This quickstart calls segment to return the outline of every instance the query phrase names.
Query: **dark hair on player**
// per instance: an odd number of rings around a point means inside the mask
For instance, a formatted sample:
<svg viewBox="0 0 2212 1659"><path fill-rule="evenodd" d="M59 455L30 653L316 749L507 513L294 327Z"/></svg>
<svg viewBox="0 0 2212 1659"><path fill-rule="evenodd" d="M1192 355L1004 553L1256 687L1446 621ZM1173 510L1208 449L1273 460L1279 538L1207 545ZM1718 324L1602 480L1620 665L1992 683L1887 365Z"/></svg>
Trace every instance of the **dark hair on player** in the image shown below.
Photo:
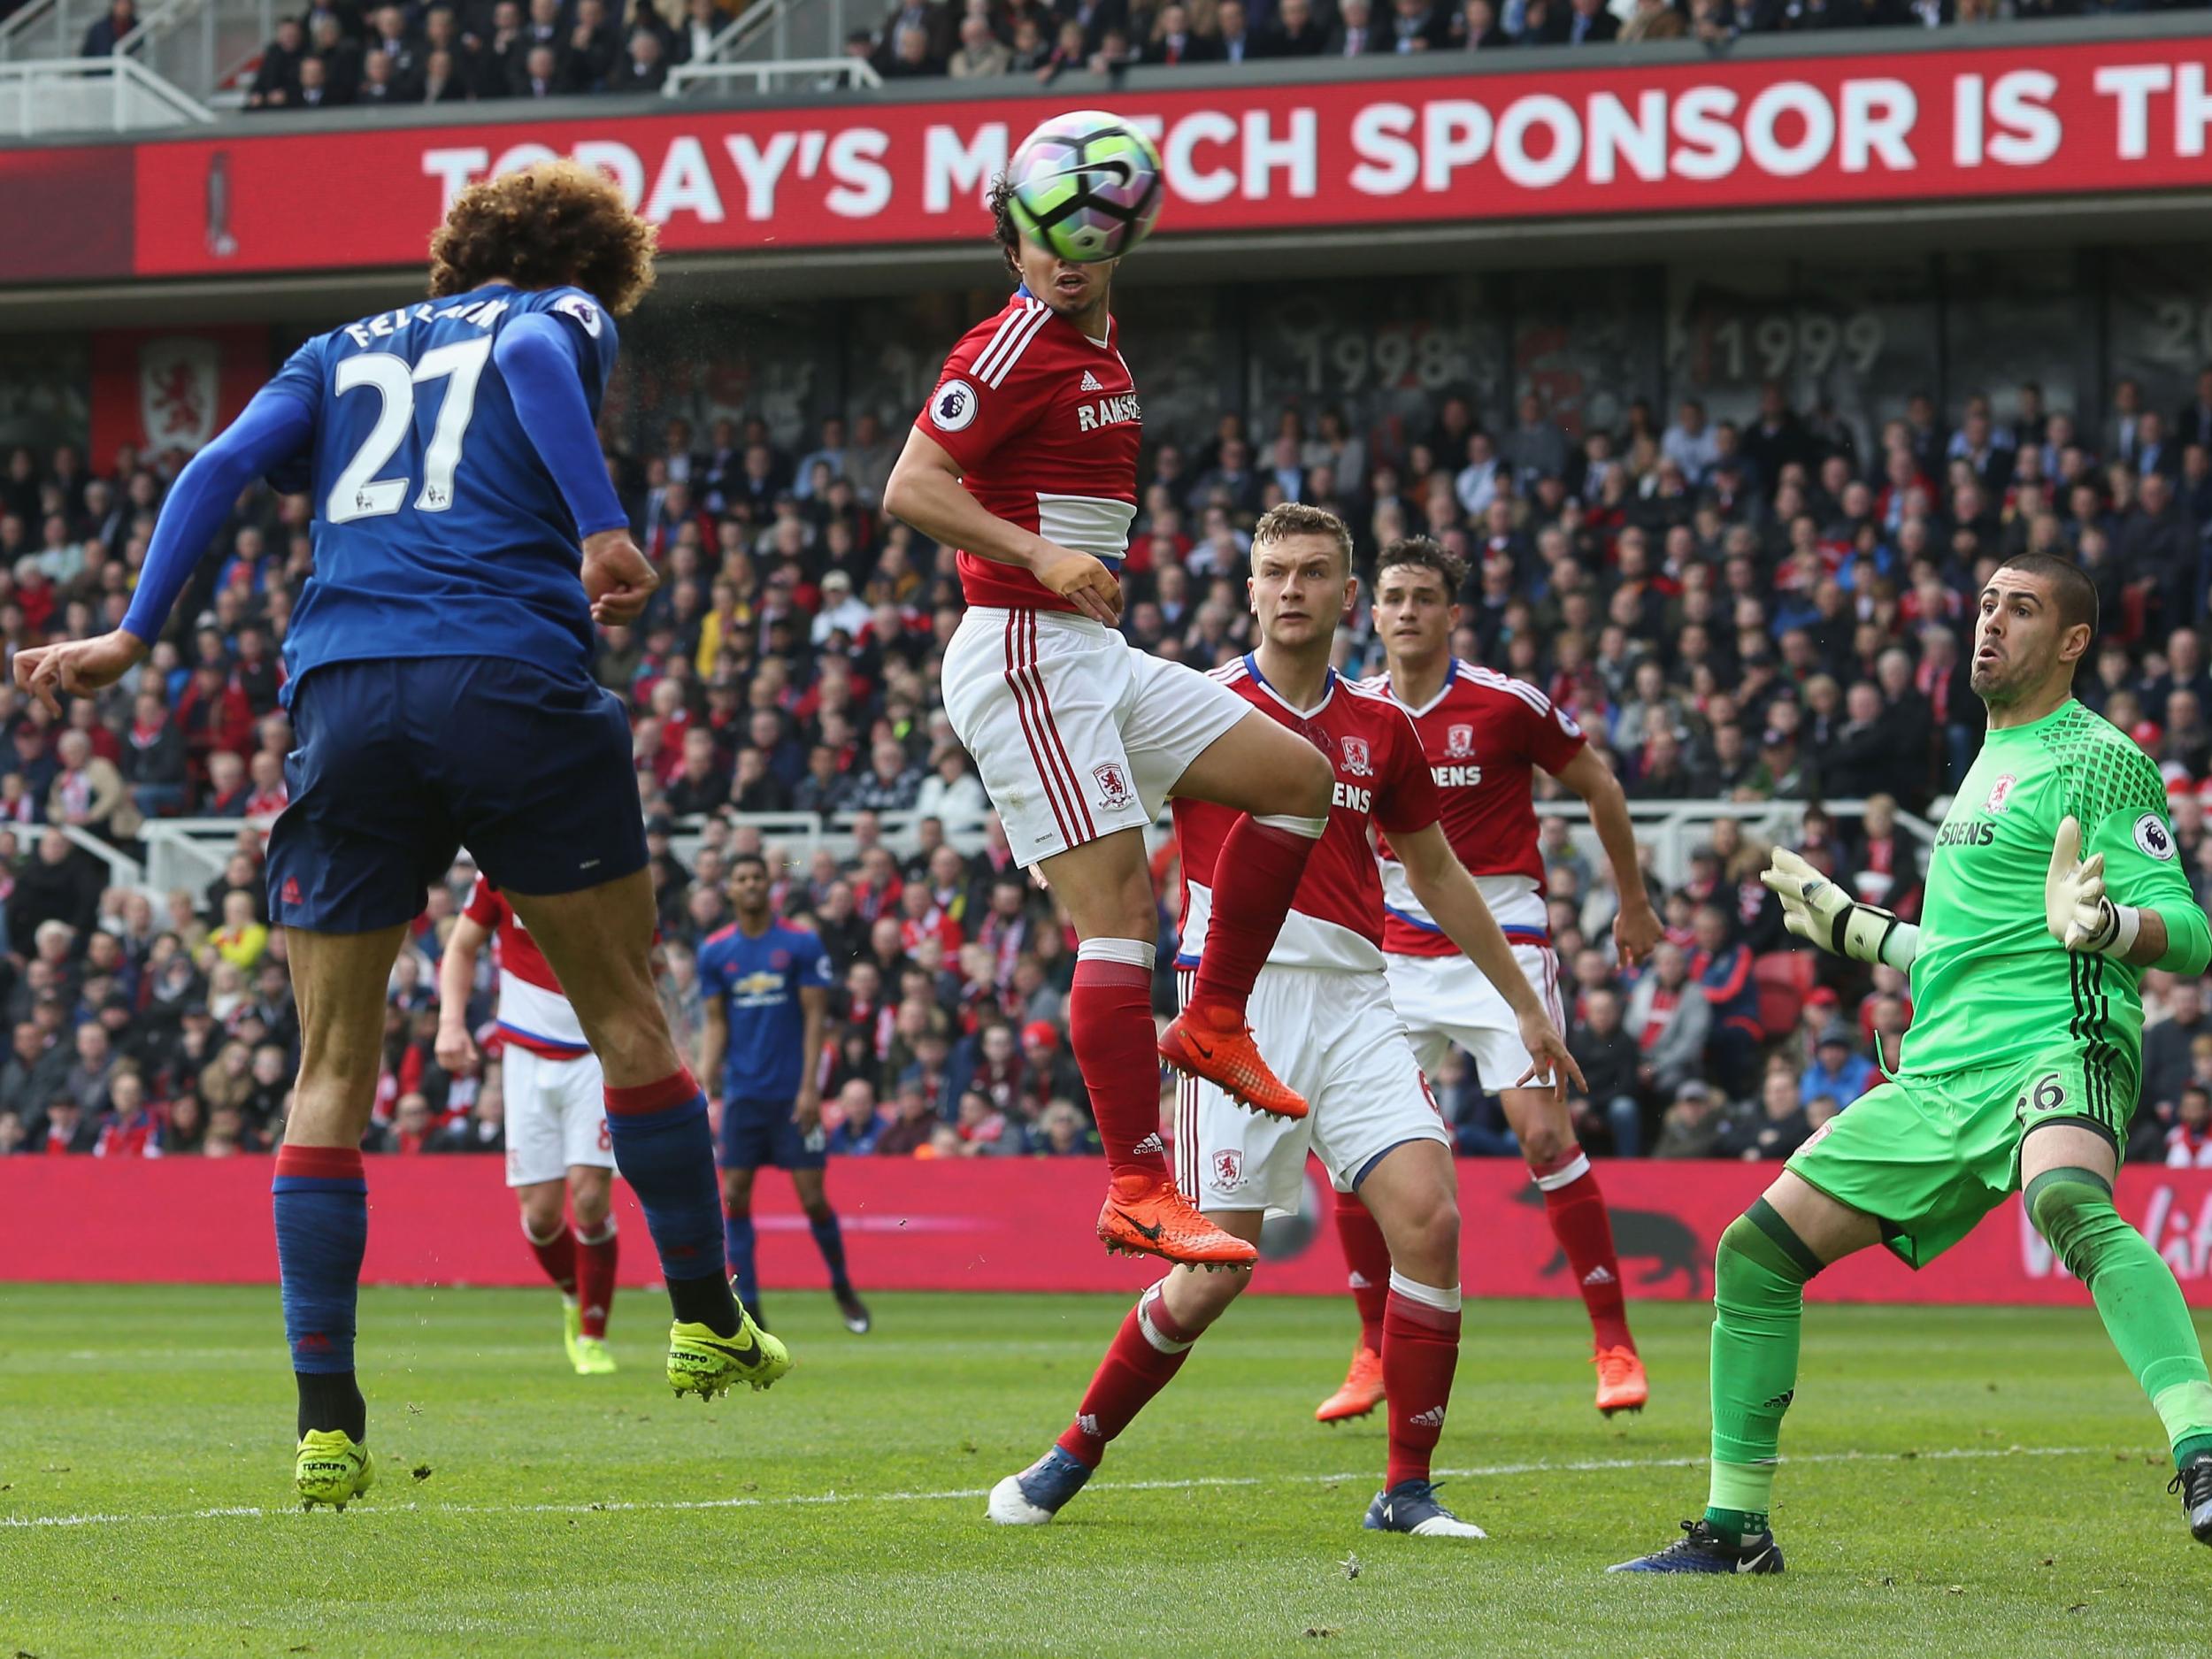
<svg viewBox="0 0 2212 1659"><path fill-rule="evenodd" d="M2052 587L2062 628L2087 625L2093 641L2100 624L2100 602L2093 582L2072 560L2041 552L2023 552L2005 560L2001 569L2013 569L2047 580Z"/></svg>
<svg viewBox="0 0 2212 1659"><path fill-rule="evenodd" d="M1325 509L1300 503L1284 502L1266 511L1253 529L1251 541L1254 551L1298 535L1321 535L1335 541L1348 574L1351 568L1353 538L1340 517Z"/></svg>
<svg viewBox="0 0 2212 1659"><path fill-rule="evenodd" d="M480 181L461 191L431 240L430 294L434 298L470 292L491 281L509 281L526 291L571 285L583 288L616 316L629 314L654 284L655 229L632 211L616 185L604 173L571 160L557 160Z"/></svg>
<svg viewBox="0 0 2212 1659"><path fill-rule="evenodd" d="M993 218L994 240L1010 273L1018 280L1022 278L1018 261L1020 234L1012 216L1013 187L1008 175L1002 172L992 180L987 201Z"/></svg>
<svg viewBox="0 0 2212 1659"><path fill-rule="evenodd" d="M1399 539L1384 547L1378 557L1375 578L1378 588L1385 573L1394 567L1412 566L1434 572L1443 581L1447 603L1455 603L1466 575L1464 562L1431 537L1417 535Z"/></svg>
<svg viewBox="0 0 2212 1659"><path fill-rule="evenodd" d="M733 876L739 869L748 866L757 866L765 877L769 872L768 862L761 854L751 852L741 852L732 856L728 862L728 872Z"/></svg>

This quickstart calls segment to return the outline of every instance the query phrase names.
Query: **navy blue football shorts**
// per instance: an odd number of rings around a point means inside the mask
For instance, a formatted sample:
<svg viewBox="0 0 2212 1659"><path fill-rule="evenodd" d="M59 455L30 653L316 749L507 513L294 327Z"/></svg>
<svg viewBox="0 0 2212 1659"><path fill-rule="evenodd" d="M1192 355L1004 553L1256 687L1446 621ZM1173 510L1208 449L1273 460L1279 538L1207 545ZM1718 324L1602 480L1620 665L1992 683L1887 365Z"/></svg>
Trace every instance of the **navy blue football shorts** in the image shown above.
<svg viewBox="0 0 2212 1659"><path fill-rule="evenodd" d="M592 680L504 658L428 657L335 663L311 669L295 687L289 706L296 742L285 765L290 800L270 832L267 870L271 913L277 924L334 934L367 933L411 921L464 845L495 887L533 896L582 890L636 872L647 859L627 719L618 701Z"/></svg>
<svg viewBox="0 0 2212 1659"><path fill-rule="evenodd" d="M764 1166L786 1170L818 1170L826 1167L826 1133L818 1125L811 1134L803 1133L793 1118L793 1101L725 1100L720 1132L719 1164L723 1169L757 1170Z"/></svg>

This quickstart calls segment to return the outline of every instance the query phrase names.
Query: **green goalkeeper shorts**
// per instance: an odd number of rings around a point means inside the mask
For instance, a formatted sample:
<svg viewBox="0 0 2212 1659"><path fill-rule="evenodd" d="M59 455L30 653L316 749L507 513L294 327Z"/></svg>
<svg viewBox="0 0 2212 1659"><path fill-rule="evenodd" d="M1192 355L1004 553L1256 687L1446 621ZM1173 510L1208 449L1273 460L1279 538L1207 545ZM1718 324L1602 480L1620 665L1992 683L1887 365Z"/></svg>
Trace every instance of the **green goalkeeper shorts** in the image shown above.
<svg viewBox="0 0 2212 1659"><path fill-rule="evenodd" d="M2022 1142L2030 1129L2053 1121L2078 1122L2123 1148L2136 1101L2136 1080L2112 1054L2072 1045L2048 1049L2030 1062L1932 1074L1899 1076L1871 1091L1829 1122L1789 1160L1786 1167L1828 1196L1883 1221L1888 1247L1911 1267L1922 1267L1966 1236L1983 1217L2018 1187Z"/></svg>

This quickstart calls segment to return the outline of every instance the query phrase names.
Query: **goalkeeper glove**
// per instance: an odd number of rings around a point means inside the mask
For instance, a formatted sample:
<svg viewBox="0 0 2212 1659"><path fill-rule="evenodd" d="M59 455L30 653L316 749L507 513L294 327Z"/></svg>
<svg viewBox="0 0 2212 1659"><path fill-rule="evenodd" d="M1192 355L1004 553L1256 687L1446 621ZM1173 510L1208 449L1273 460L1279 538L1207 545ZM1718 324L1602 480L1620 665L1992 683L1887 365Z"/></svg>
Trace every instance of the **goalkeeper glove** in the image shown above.
<svg viewBox="0 0 2212 1659"><path fill-rule="evenodd" d="M1880 964L1908 972L1917 950L1918 929L1885 909L1859 902L1793 851L1777 848L1760 880L1782 901L1786 930L1827 951L1872 964Z"/></svg>
<svg viewBox="0 0 2212 1659"><path fill-rule="evenodd" d="M2070 815L2058 826L2046 886L2047 929L2070 951L2124 958L2136 942L2140 931L2140 911L2134 907L2116 904L2105 895L2102 854L2093 855L2085 861L2080 858L2081 833L2078 820Z"/></svg>

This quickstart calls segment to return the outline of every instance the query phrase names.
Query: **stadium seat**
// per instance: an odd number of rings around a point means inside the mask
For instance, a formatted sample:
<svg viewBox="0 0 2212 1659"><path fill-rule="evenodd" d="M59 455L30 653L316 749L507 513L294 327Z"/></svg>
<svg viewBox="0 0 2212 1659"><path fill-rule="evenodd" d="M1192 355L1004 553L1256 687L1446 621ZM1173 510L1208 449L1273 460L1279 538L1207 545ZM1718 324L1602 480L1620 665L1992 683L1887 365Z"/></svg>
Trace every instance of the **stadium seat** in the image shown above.
<svg viewBox="0 0 2212 1659"><path fill-rule="evenodd" d="M1805 1001L1814 985L1815 963L1810 952L1777 951L1755 958L1753 975L1758 988L1759 1018L1764 1033L1770 1040L1785 1037L1795 1029Z"/></svg>

